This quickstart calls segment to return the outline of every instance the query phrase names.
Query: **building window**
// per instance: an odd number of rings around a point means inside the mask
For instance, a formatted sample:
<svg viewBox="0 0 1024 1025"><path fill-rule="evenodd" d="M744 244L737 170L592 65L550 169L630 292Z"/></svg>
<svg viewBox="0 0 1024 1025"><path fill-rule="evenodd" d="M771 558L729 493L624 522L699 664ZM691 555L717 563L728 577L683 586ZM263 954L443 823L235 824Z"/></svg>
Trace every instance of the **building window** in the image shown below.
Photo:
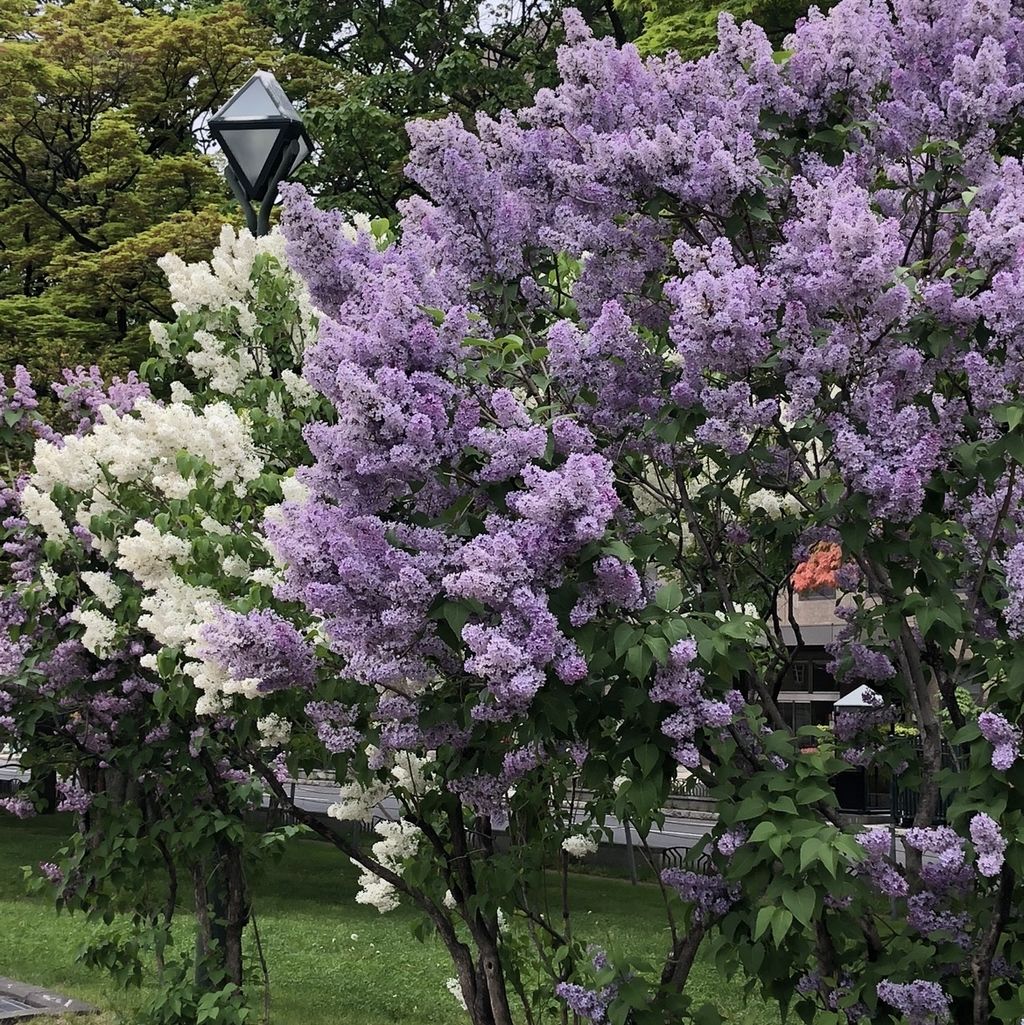
<svg viewBox="0 0 1024 1025"><path fill-rule="evenodd" d="M779 705L781 714L790 728L795 731L802 727L811 725L820 726L828 725L831 720L833 709L833 700L793 701L780 700Z"/></svg>
<svg viewBox="0 0 1024 1025"><path fill-rule="evenodd" d="M824 648L807 648L797 655L780 689L779 708L788 725L794 730L810 725L828 725L832 718L834 702L838 697L837 685L827 668L831 660Z"/></svg>
<svg viewBox="0 0 1024 1025"><path fill-rule="evenodd" d="M836 683L827 668L831 660L824 649L811 649L797 656L783 682L781 690L811 693L816 692L832 692L836 690Z"/></svg>

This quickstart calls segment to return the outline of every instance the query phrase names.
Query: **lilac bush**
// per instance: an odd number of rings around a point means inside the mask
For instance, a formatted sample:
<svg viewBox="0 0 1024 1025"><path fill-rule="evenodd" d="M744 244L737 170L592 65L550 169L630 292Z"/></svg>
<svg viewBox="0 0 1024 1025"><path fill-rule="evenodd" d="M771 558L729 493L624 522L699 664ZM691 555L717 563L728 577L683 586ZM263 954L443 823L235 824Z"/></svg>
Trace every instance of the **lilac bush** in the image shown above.
<svg viewBox="0 0 1024 1025"><path fill-rule="evenodd" d="M68 371L52 387L66 435L44 422L34 388L19 367L12 390L4 390L2 437L13 484L3 492L0 663L0 745L18 755L24 768L58 774L56 810L74 813L77 821L57 864L39 870L56 889L58 905L107 925L116 911L132 942L111 941L101 926L82 956L126 982L139 982L154 962L162 986L138 1013L139 1022L196 1021L200 1000L223 1025L244 1020L243 935L250 915L246 870L283 838L248 829L244 817L260 806L262 794L246 764L234 760L239 733L256 745L288 736L272 716L237 720L219 713L225 692L261 694L310 682L313 663L293 625L267 609L251 622L226 608L226 603L271 593L275 571L261 528L264 509L281 502L295 464L302 460L301 426L316 410L316 395L298 376L302 346L315 333L316 321L300 283L284 266L280 234L257 240L226 227L211 267L164 258L179 315L172 324L153 324L155 354L138 375L105 383L96 369ZM207 632L237 650L215 683L195 671L183 652L201 648ZM196 946L176 954L169 947L173 918L185 890L192 891ZM3 803L3 810L25 818L42 809L43 795L33 782Z"/></svg>
<svg viewBox="0 0 1024 1025"><path fill-rule="evenodd" d="M152 523L179 523L182 539L143 525L122 550L123 569L153 595L136 624L147 636L146 667L190 716L189 751L216 742L223 778L252 772L284 804L286 773L329 772L340 786L333 820L370 823L386 799L397 820L377 822L372 839L291 810L361 868L359 900L385 912L406 901L451 955L457 992L473 1025L503 1025L555 1016L633 1024L718 1020L685 989L697 956L744 975L763 997L816 1022L1016 1022L1022 1018L1020 707L1024 698L1024 411L1024 167L1024 23L1008 0L842 0L825 16L814 10L776 53L758 27L721 18L719 49L697 62L651 57L594 38L570 11L559 86L497 119L415 121L408 173L419 190L394 228L355 231L297 187L286 190L287 259L309 289L299 303L225 302L215 333L192 321L210 282L193 272L177 328L156 333L164 353L188 336L188 372L157 361L156 378L203 390L210 446L194 455L211 474L161 448ZM588 959L584 924L574 918L569 858L590 852L614 820L629 822L643 844L682 768L710 789L719 820L687 865L662 871L665 950L658 960ZM844 687L869 682L877 703L822 735L790 727L778 703L802 643L796 602L834 588L839 625L830 668ZM39 444L12 556L23 562L74 537L73 515L103 423L65 441L78 463ZM911 829L847 828L829 780L852 763L893 772L919 795ZM307 298L320 320L300 378L259 351L259 318L308 317ZM63 626L94 657L111 649L111 630L92 600ZM181 569L209 606L182 626ZM285 431L245 383L256 375L259 399L302 407ZM232 432L212 392L257 433ZM967 687L984 710L976 719L957 698ZM110 465L131 480L131 452ZM212 512L197 527L186 500Z"/></svg>
<svg viewBox="0 0 1024 1025"><path fill-rule="evenodd" d="M334 411L304 432L314 461L297 475L304 489L266 524L283 575L274 596L317 625L320 692L344 708L344 719L299 720L343 785L336 818L361 818L387 793L399 801L404 857L352 855L387 888L419 906L451 954L472 1022L513 1022L523 958L534 958L572 1014L597 1021L679 1021L694 1013L684 986L699 947L756 977L762 992L822 1021L1016 1021L1017 876L1024 858L1009 838L1020 813L1021 595L1021 329L1024 318L1024 171L1019 163L1024 24L1008 3L840 2L827 16L813 11L776 54L759 28L721 18L719 50L698 62L651 58L594 38L570 11L559 86L498 119L415 121L408 173L422 194L406 203L394 235L350 237L298 187L286 192L288 251L323 319L303 373ZM616 965L592 978L566 908L549 915L535 885L545 868L566 869L566 840L617 815L646 834L682 765L719 799L719 824L699 863L664 873L669 942L661 965ZM839 590L832 671L848 685L869 681L878 703L812 750L790 731L776 701L793 657L782 628L795 630L793 592ZM916 819L897 863L888 831L846 831L828 779L849 763L887 767L919 791ZM499 911L538 940L529 956L499 924ZM986 712L968 722L956 694L971 686ZM293 734L289 765L304 764Z"/></svg>

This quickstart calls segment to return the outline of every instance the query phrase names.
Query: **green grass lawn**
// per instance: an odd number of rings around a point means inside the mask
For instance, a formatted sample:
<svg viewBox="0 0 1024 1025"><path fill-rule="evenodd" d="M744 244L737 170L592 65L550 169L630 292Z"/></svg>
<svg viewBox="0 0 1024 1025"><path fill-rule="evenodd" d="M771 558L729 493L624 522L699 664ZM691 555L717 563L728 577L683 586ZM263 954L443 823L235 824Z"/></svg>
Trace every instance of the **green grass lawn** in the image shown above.
<svg viewBox="0 0 1024 1025"><path fill-rule="evenodd" d="M273 1025L464 1025L465 1018L443 985L453 973L441 944L416 941L411 930L418 917L401 909L386 916L354 902L356 873L343 857L325 844L311 840L293 840L281 862L256 885L254 906L270 969ZM52 988L107 1009L104 1023L130 1025L138 996L119 993L100 972L75 964L75 955L90 927L80 918L57 914L46 900L26 895L20 866L50 859L69 823L61 817L18 822L7 817L0 824L0 974ZM572 901L581 920L580 931L597 942L638 955L664 951L663 915L656 886L578 875L571 878ZM730 1021L744 1025L778 1025L778 1014L758 1003L744 1008L739 983L721 978L712 966L698 962L691 976L690 991L695 998L714 1002Z"/></svg>

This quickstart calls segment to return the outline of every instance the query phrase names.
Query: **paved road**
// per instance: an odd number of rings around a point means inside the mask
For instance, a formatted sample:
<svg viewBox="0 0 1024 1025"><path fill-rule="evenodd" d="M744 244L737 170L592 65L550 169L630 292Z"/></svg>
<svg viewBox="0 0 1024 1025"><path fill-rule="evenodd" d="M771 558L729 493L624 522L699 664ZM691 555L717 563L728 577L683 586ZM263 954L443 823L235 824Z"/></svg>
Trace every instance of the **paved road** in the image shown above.
<svg viewBox="0 0 1024 1025"><path fill-rule="evenodd" d="M714 823L714 817L697 812L688 815L684 812L674 811L668 814L663 828L652 830L647 840L651 848L692 847L698 840L709 832ZM299 807L315 812L326 813L328 807L337 801L338 788L334 784L318 783L296 783L294 791L295 800ZM382 817L398 818L398 803L388 799L377 808L376 813ZM612 818L607 823L612 827L614 844L624 845L626 841L624 827Z"/></svg>
<svg viewBox="0 0 1024 1025"><path fill-rule="evenodd" d="M710 830L714 823L714 817L698 813L688 814L676 811L668 814L663 829L654 828L648 838L648 843L653 848L691 847ZM334 784L320 783L295 783L295 800L300 807L313 812L326 813L328 807L337 801L338 789ZM28 775L20 771L16 764L0 764L0 779L25 779ZM377 815L389 818L398 818L398 803L388 799L377 808ZM614 843L624 845L626 841L624 827L613 819L608 824L612 826Z"/></svg>
<svg viewBox="0 0 1024 1025"><path fill-rule="evenodd" d="M648 836L648 844L653 850L680 847L691 848L712 829L716 816L696 811L692 812L669 810L663 828L655 827ZM334 784L322 783L296 783L294 794L300 808L326 814L328 807L337 800L338 789ZM26 779L28 774L21 772L16 764L0 762L0 779ZM398 818L398 803L389 799L377 807L376 813L382 817ZM621 846L626 844L625 830L622 825L611 818L608 823L613 829L613 843ZM901 841L897 840L897 862L904 864L904 854ZM931 855L926 855L924 861L929 863L936 859Z"/></svg>

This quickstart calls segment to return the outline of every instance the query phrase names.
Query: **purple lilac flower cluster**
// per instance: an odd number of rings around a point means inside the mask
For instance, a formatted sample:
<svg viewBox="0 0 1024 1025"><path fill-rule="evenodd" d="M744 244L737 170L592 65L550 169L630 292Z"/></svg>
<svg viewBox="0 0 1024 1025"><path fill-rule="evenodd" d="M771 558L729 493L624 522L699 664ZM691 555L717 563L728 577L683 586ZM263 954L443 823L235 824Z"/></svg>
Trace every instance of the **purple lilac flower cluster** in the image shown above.
<svg viewBox="0 0 1024 1025"><path fill-rule="evenodd" d="M61 885L64 880L64 875L59 866L51 862L42 862L38 864L38 868L42 876L49 882L54 885Z"/></svg>
<svg viewBox="0 0 1024 1025"><path fill-rule="evenodd" d="M100 408L107 405L118 415L129 413L140 398L152 398L148 384L139 380L137 373L131 370L123 381L120 377L114 377L108 386L104 380L98 366L93 366L88 369L80 366L73 370L67 368L62 372L63 380L53 384L53 390L64 411L77 422L77 435L84 435L100 420Z"/></svg>
<svg viewBox="0 0 1024 1025"><path fill-rule="evenodd" d="M921 869L921 881L931 890L939 894L954 892L965 892L973 882L974 877L966 858L965 841L949 826L914 828L905 831L903 841L906 846L932 857L925 860Z"/></svg>
<svg viewBox="0 0 1024 1025"><path fill-rule="evenodd" d="M27 477L18 477L12 487L0 487L0 527L9 534L2 546L12 580L24 583L39 580L38 571L42 556L42 539L37 531L32 529L22 514L20 496L27 483ZM12 596L5 599L5 605L19 607L16 597ZM9 610L4 613L5 619L10 614Z"/></svg>
<svg viewBox="0 0 1024 1025"><path fill-rule="evenodd" d="M915 980L909 983L897 983L888 980L878 983L877 990L879 998L903 1014L909 1025L938 1025L950 1021L950 1004L949 999L938 983L922 980Z"/></svg>
<svg viewBox="0 0 1024 1025"><path fill-rule="evenodd" d="M597 560L594 566L594 581L585 591L570 614L570 624L575 627L580 627L596 618L602 606L611 610L635 611L643 607L647 601L644 585L634 566L613 556L606 556Z"/></svg>
<svg viewBox="0 0 1024 1025"><path fill-rule="evenodd" d="M20 364L15 367L11 387L0 373L0 415L9 420L7 426L12 426L17 432L58 444L62 443L61 435L46 424L36 413L39 404L30 373Z"/></svg>
<svg viewBox="0 0 1024 1025"><path fill-rule="evenodd" d="M837 677L849 682L879 682L891 679L895 674L895 670L888 656L881 652L871 649L859 642L837 643L830 650L834 657L828 666L828 671Z"/></svg>
<svg viewBox="0 0 1024 1025"><path fill-rule="evenodd" d="M353 750L362 738L362 733L353 726L357 715L357 709L336 702L321 701L308 703L305 707L306 715L314 726L318 738L328 752L333 755Z"/></svg>
<svg viewBox="0 0 1024 1025"><path fill-rule="evenodd" d="M979 715L978 724L983 737L993 745L992 764L997 770L1004 771L1008 770L1020 756L1021 730L1014 726L1001 714L987 710Z"/></svg>
<svg viewBox="0 0 1024 1025"><path fill-rule="evenodd" d="M286 593L326 617L328 637L355 677L370 682L425 679L452 666L428 614L439 594L486 601L485 616L463 628L463 668L487 689L477 716L501 720L524 713L550 673L568 683L583 677L584 661L553 623L547 596L574 555L612 525L618 506L601 446L607 441L633 446L669 401L700 412L698 440L727 454L744 452L751 435L778 422L780 406L750 387L770 351L778 354L774 394L787 393L790 417L813 415L829 427L836 464L849 490L863 494L876 516L907 523L920 509L929 476L961 437L964 401L937 394L938 374L963 371L977 387L979 409L1012 385L1012 368L996 383L995 348L932 361L906 343L909 319L922 314L957 332L987 317L997 345L1018 345L1016 288L1024 263L1008 239L1024 200L1024 177L1013 157L993 168L979 140L1009 121L1024 84L1014 17L977 18L971 8L945 3L939 13L904 4L898 12L846 0L828 17L809 17L787 42L788 59L779 65L763 32L722 19L720 48L700 62L647 58L594 37L571 11L559 66L562 82L523 110L467 128L457 117L413 123L409 173L424 195L405 204L401 242L380 250L367 234L346 241L337 215L318 212L299 188L286 189L288 252L325 316L305 368L307 379L334 404L337 416L306 432L315 463L303 476L312 494L271 531L289 566ZM550 371L567 405L547 423L503 381L466 386L463 370L475 357L474 342L497 335L488 298L470 286L484 279L520 290L527 302L542 303L543 286L531 273L539 250L581 260L572 289L579 320L554 320L548 336ZM1001 269L983 297L956 295L942 278L910 288L900 271L922 257L924 242L896 189L876 190L878 179L900 182L923 141L966 135L965 175L981 184L969 215L944 209L928 244L938 250L963 229L978 259L998 259ZM780 226L781 238L761 262L747 261L719 228L739 197L765 190L759 146L772 142L765 115L829 124L837 102L864 118L852 153L836 167L806 154L788 179L772 180L766 214ZM634 567L624 567L579 601L575 621L583 623L603 603L628 609L640 600ZM487 528L470 540L421 525L467 497ZM649 205L661 196L700 212L685 241ZM853 651L856 673L876 681L892 672L886 656L862 647ZM650 344L649 329L664 331L676 357L669 369ZM513 484L506 508L492 503L488 485ZM663 302L652 301L646 283L664 280ZM549 465L548 431L565 461Z"/></svg>
<svg viewBox="0 0 1024 1025"><path fill-rule="evenodd" d="M676 891L682 901L694 905L694 914L697 921L708 922L725 914L733 905L739 897L739 888L736 884L726 882L721 875L701 873L682 869L670 868L662 871L661 877L662 882Z"/></svg>
<svg viewBox="0 0 1024 1025"><path fill-rule="evenodd" d="M462 804L473 812L479 818L489 820L493 829L506 828L509 818L508 783L499 776L481 772L471 775L445 780L445 788L459 798Z"/></svg>
<svg viewBox="0 0 1024 1025"><path fill-rule="evenodd" d="M909 893L909 885L890 858L890 837L888 831L882 828L872 828L862 832L858 837L858 841L866 853L866 857L858 866L858 872L868 878L874 888L884 895L890 897L903 897Z"/></svg>
<svg viewBox="0 0 1024 1025"><path fill-rule="evenodd" d="M665 666L659 669L650 692L651 699L672 704L677 710L667 717L662 724L662 731L676 743L672 756L683 766L694 767L700 764L700 755L695 741L698 730L704 727L723 728L733 720L734 710L727 702L708 699L702 693L704 678L702 671L691 667L697 656L697 644L688 639L677 642L671 649Z"/></svg>
<svg viewBox="0 0 1024 1025"><path fill-rule="evenodd" d="M0 797L0 811L4 811L21 819L32 817L36 814L36 809L32 801L26 798L16 795L12 796Z"/></svg>
<svg viewBox="0 0 1024 1025"><path fill-rule="evenodd" d="M556 995L561 998L575 1015L596 1025L600 1025L607 1021L608 1008L618 993L619 985L617 980L599 989L589 989L580 985L566 982L558 983L555 988ZM588 948L594 972L604 971L611 966L606 951L592 944Z"/></svg>
<svg viewBox="0 0 1024 1025"><path fill-rule="evenodd" d="M802 975L797 981L796 992L804 996L823 997L825 1005L829 1010L835 1011L839 1009L842 998L850 991L853 981L849 975L844 975L835 986L823 979L819 971L815 970ZM862 1003L858 1002L843 1009L847 1022L851 1025L857 1025L869 1017L868 1008Z"/></svg>
<svg viewBox="0 0 1024 1025"><path fill-rule="evenodd" d="M222 610L216 620L202 628L201 655L220 665L234 681L257 679L259 692L267 693L283 689L303 689L311 686L314 676L315 659L302 635L286 620L269 610L258 610L244 614Z"/></svg>
<svg viewBox="0 0 1024 1025"><path fill-rule="evenodd" d="M958 912L942 906L941 899L934 891L926 889L910 896L907 901L907 922L910 927L923 935L943 934L954 943L964 949L968 948L970 941L971 916L966 912Z"/></svg>
<svg viewBox="0 0 1024 1025"><path fill-rule="evenodd" d="M949 826L908 829L902 836L904 846L925 855L920 871L920 884L912 892L906 882L889 863L882 860L884 830L874 830L871 837L861 836L861 843L869 852L869 870L878 889L890 897L906 896L906 923L919 934L932 937L939 934L964 949L968 949L973 921L969 912L955 909L953 902L968 896L976 877L967 860L964 840Z"/></svg>
<svg viewBox="0 0 1024 1025"><path fill-rule="evenodd" d="M719 853L726 857L732 857L747 840L749 836L749 830L744 826L729 828L717 838L715 845Z"/></svg>
<svg viewBox="0 0 1024 1025"><path fill-rule="evenodd" d="M606 990L598 991L588 989L580 985L566 982L556 984L555 991L556 995L565 1002L570 1011L579 1018L597 1025L603 1025L607 1020L607 1012L608 1006L614 994L608 994Z"/></svg>
<svg viewBox="0 0 1024 1025"><path fill-rule="evenodd" d="M72 781L59 781L57 786L59 801L57 810L63 812L71 812L82 814L92 805L93 795Z"/></svg>
<svg viewBox="0 0 1024 1025"><path fill-rule="evenodd" d="M882 748L879 728L895 723L901 717L898 708L883 701L882 697L873 691L867 690L863 695L866 703L872 707L848 711L840 711L834 716L833 729L836 740L845 745L851 745L842 752L843 759L855 765L867 765Z"/></svg>
<svg viewBox="0 0 1024 1025"><path fill-rule="evenodd" d="M971 838L978 856L977 866L980 875L991 878L999 875L1003 865L1007 842L1003 836L997 823L992 817L984 813L978 813L972 817L969 828Z"/></svg>
<svg viewBox="0 0 1024 1025"><path fill-rule="evenodd" d="M1018 543L1011 548L1005 559L1005 576L1009 598L1004 614L1011 636L1017 639L1024 637L1024 543Z"/></svg>
<svg viewBox="0 0 1024 1025"><path fill-rule="evenodd" d="M512 749L504 755L501 770L497 775L481 772L445 781L445 788L459 797L462 802L478 816L489 819L496 829L498 824L507 822L509 809L508 795L511 787L535 769L549 761L549 755L536 743L529 743ZM582 758L577 762L580 752L570 749L567 753L578 767L582 764Z"/></svg>

